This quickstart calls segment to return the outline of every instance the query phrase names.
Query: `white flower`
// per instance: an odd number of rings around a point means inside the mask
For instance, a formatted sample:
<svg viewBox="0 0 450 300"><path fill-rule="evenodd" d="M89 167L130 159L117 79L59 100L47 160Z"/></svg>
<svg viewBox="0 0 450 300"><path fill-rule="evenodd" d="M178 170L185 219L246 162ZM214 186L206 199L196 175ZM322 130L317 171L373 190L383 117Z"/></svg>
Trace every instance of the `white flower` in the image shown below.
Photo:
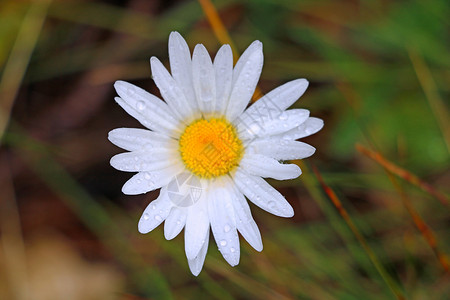
<svg viewBox="0 0 450 300"><path fill-rule="evenodd" d="M268 177L280 180L294 179L302 173L296 164L284 164L279 161L307 158L315 152L314 147L296 140L320 131L324 121L309 116L309 111L304 109L287 109L304 93L309 83L304 79L293 80L273 90L246 109L255 90L263 65L262 43L256 40L247 48L234 67L230 45L222 45L213 61L203 45L197 44L191 57L189 47L179 33L173 31L168 39L171 75L155 56L150 59L153 78L165 101L131 84L121 81L115 82L115 88L120 97L114 98L119 105L148 129L119 128L109 132L109 141L130 152L118 154L111 159L111 165L118 170L138 173L125 183L122 190L125 195L137 195L161 188L159 197L148 205L139 222L138 228L141 233L148 233L164 221L164 235L169 241L185 229L185 250L191 272L197 276L202 269L208 247L210 227L220 252L231 267L239 264L240 252L238 231L255 250L262 251L263 247L259 230L252 216L246 198L261 208L277 216L290 217L294 215L293 209L283 196L263 179Z"/></svg>

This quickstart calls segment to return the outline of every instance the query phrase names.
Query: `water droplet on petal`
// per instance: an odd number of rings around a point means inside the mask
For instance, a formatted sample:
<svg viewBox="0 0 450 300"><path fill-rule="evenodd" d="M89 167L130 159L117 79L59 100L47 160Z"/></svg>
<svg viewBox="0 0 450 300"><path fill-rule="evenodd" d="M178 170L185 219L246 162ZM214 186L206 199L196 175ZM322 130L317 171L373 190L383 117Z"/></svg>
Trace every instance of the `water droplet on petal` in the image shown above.
<svg viewBox="0 0 450 300"><path fill-rule="evenodd" d="M230 250L233 254L236 250L234 249L236 248L231 247Z"/></svg>
<svg viewBox="0 0 450 300"><path fill-rule="evenodd" d="M159 215L155 215L154 219L157 221L162 221L162 217Z"/></svg>
<svg viewBox="0 0 450 300"><path fill-rule="evenodd" d="M269 201L268 203L268 207L273 210L277 209L276 208L276 203L273 201Z"/></svg>
<svg viewBox="0 0 450 300"><path fill-rule="evenodd" d="M232 229L231 228L229 225L225 225L224 227L224 231L227 232L228 232Z"/></svg>
<svg viewBox="0 0 450 300"><path fill-rule="evenodd" d="M146 105L145 105L144 101L138 101L136 104L136 108L140 111L144 110Z"/></svg>
<svg viewBox="0 0 450 300"><path fill-rule="evenodd" d="M225 240L221 240L220 243L221 246L226 246L227 245L227 241Z"/></svg>
<svg viewBox="0 0 450 300"><path fill-rule="evenodd" d="M144 220L148 220L150 217L148 213L144 213L143 218Z"/></svg>

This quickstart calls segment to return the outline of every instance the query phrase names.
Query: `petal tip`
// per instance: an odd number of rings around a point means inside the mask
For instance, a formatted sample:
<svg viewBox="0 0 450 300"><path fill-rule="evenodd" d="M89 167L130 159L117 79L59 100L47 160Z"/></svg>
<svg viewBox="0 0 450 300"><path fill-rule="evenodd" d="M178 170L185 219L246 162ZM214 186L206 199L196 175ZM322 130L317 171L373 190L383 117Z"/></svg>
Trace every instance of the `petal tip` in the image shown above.
<svg viewBox="0 0 450 300"><path fill-rule="evenodd" d="M146 226L145 225L146 221L142 219L144 218L142 216L138 224L138 229L139 233L144 234L150 233L151 229L149 230L150 229Z"/></svg>

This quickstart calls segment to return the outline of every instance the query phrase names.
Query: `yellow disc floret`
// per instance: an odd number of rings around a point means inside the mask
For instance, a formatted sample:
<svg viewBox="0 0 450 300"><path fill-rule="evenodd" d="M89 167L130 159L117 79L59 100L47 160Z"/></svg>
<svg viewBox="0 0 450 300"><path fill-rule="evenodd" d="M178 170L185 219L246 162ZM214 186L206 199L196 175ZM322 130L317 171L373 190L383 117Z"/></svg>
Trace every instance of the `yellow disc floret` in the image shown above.
<svg viewBox="0 0 450 300"><path fill-rule="evenodd" d="M179 148L182 159L187 169L196 175L203 178L209 178L218 177L226 174L233 170L238 164L242 156L243 148L242 144L233 125L223 118L213 118L209 119L200 119L195 121L186 127L179 140Z"/></svg>

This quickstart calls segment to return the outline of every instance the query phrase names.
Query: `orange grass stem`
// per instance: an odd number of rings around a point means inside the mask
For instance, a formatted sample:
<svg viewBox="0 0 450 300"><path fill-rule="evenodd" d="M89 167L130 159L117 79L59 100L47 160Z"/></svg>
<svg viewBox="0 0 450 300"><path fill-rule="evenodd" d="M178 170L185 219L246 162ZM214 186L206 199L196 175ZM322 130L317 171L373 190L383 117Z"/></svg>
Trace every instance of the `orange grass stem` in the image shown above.
<svg viewBox="0 0 450 300"><path fill-rule="evenodd" d="M377 162L387 170L408 182L416 186L433 196L440 201L443 205L448 205L448 200L446 196L435 189L430 185L419 178L410 172L400 167L389 161L385 158L378 152L372 150L365 147L360 144L356 144L356 148L359 152Z"/></svg>
<svg viewBox="0 0 450 300"><path fill-rule="evenodd" d="M230 36L219 15L215 7L210 0L198 0L198 1L202 8L211 26L214 33L218 40L222 44L229 44L233 52L233 57L234 55L235 63L239 55L239 54Z"/></svg>
<svg viewBox="0 0 450 300"><path fill-rule="evenodd" d="M376 269L379 273L397 299L405 299L401 290L397 286L394 281L382 266L377 257L367 243L365 239L356 226L334 191L324 182L323 178L317 168L312 164L312 169L316 176L324 191L348 226L366 253Z"/></svg>
<svg viewBox="0 0 450 300"><path fill-rule="evenodd" d="M448 256L439 250L437 240L434 234L428 225L427 225L406 196L402 191L401 196L403 203L411 217L415 225L422 235L428 244L435 254L444 270L448 273L450 272L450 266Z"/></svg>
<svg viewBox="0 0 450 300"><path fill-rule="evenodd" d="M239 56L240 56L234 43L229 34L218 13L213 3L209 0L198 0L201 7L209 22L216 37L221 44L229 44L232 50L233 54L234 63L236 63ZM263 94L259 88L260 87L256 87L255 91L252 97L252 102L254 102L260 98Z"/></svg>
<svg viewBox="0 0 450 300"><path fill-rule="evenodd" d="M425 222L407 197L403 189L393 175L394 173L391 169L387 167L386 162L391 165L395 167L408 174L409 177L413 176L415 179L420 181L417 177L402 169L390 163L385 159L380 154L376 152L366 148L360 145L356 145L357 149L362 153L368 156L376 161L381 164L386 171L391 181L399 192L402 200L403 204L407 210L411 217L415 225L438 259L440 263L446 272L450 272L450 266L448 258L444 253L440 251L436 238L434 234L430 228ZM381 157L382 161L379 161ZM403 178L405 177L398 175Z"/></svg>

